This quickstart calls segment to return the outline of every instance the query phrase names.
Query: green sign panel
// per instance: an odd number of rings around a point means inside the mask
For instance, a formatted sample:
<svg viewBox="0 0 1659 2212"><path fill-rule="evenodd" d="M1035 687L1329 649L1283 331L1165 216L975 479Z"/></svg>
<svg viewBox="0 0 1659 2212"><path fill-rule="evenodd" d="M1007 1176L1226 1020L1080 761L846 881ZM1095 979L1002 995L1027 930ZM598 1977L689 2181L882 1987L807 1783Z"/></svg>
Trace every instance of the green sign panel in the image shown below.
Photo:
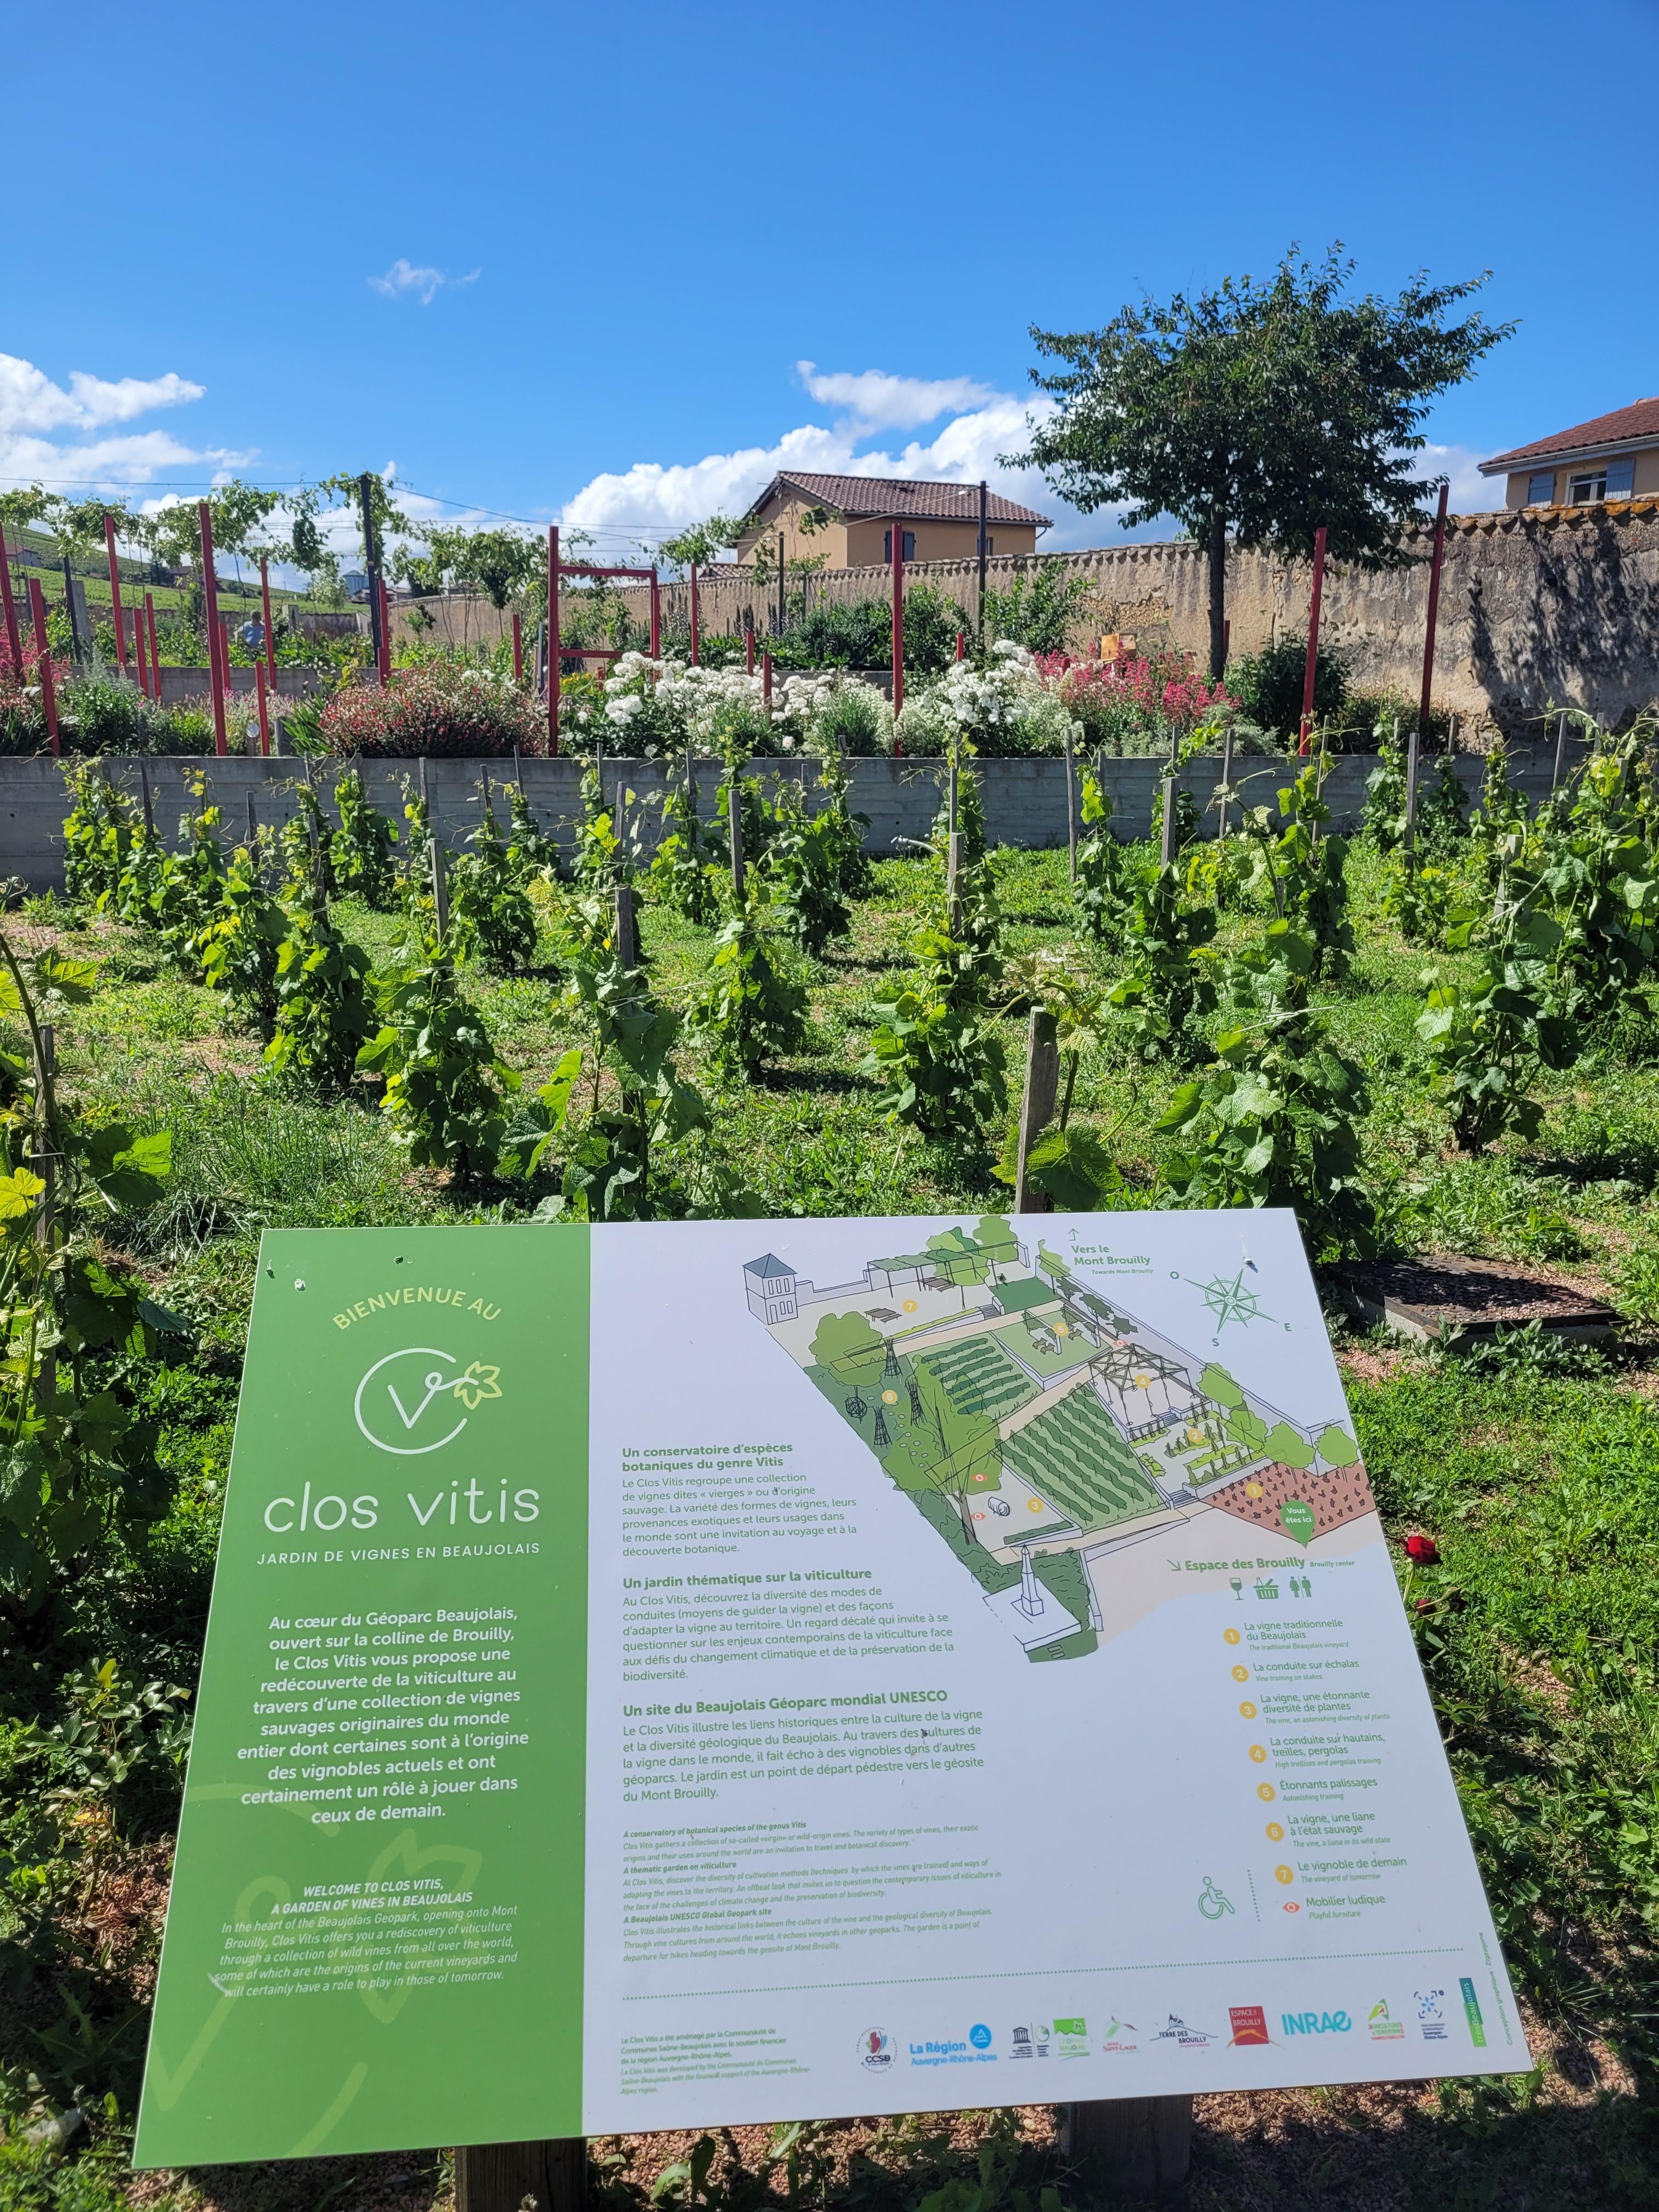
<svg viewBox="0 0 1659 2212"><path fill-rule="evenodd" d="M148 2165L580 2133L580 2034L536 2039L502 2033L502 1988L533 1986L556 2017L581 2017L588 1254L586 1237L459 1228L275 1233L264 1239L177 1865L153 2035L136 2156Z"/></svg>
<svg viewBox="0 0 1659 2212"><path fill-rule="evenodd" d="M1281 1507L1279 1516L1281 1525L1297 1542L1305 1545L1310 1540L1316 1531L1316 1521L1314 1510L1309 1504L1298 1498L1289 1498Z"/></svg>

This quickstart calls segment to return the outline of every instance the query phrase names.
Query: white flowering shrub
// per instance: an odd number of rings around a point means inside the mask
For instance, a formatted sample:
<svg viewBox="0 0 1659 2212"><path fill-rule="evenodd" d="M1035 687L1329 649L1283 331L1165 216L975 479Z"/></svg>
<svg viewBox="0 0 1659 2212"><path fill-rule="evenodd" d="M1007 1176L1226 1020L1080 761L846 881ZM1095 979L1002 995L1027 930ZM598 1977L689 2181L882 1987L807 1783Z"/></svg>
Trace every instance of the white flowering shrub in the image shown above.
<svg viewBox="0 0 1659 2212"><path fill-rule="evenodd" d="M839 671L794 672L776 681L769 712L762 674L649 657L631 650L621 656L603 684L603 704L580 704L573 715L572 748L592 751L597 736L607 753L652 758L690 749L701 754L791 752L799 750L876 751L890 744L890 718L879 692ZM846 744L835 741L842 732L869 741Z"/></svg>
<svg viewBox="0 0 1659 2212"><path fill-rule="evenodd" d="M1007 640L997 642L988 665L981 669L968 659L953 664L941 678L906 700L897 730L907 754L943 754L963 744L985 758L1062 752L1069 715L1063 701L1046 681L1027 649Z"/></svg>

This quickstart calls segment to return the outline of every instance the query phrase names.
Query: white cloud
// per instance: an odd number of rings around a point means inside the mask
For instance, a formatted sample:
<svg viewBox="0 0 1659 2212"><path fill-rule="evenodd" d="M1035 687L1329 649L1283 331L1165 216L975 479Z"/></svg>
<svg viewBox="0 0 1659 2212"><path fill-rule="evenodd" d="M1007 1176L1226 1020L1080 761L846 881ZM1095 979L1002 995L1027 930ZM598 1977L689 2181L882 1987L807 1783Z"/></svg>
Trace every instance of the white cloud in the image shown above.
<svg viewBox="0 0 1659 2212"><path fill-rule="evenodd" d="M996 492L1053 518L1055 526L1039 541L1046 550L1109 541L1109 517L1084 518L1054 495L1037 471L1002 467L997 455L1018 450L1028 441L1028 416L1041 418L1052 411L1053 403L995 392L965 378L927 381L866 372L855 376L813 376L809 391L822 387L845 399L861 390L873 407L882 400L876 386L934 396L945 391L957 396L939 406L915 398L909 422L931 422L943 412L950 416L931 441L910 441L898 449L866 447L874 425L866 418L849 414L830 426L806 424L787 430L772 445L707 455L688 465L639 461L625 471L598 475L565 505L561 523L610 537L665 534L718 512L740 515L779 471L920 478L975 484L984 477ZM890 403L895 416L902 410L896 397Z"/></svg>
<svg viewBox="0 0 1659 2212"><path fill-rule="evenodd" d="M482 272L478 267L460 276L452 277L435 267L413 264L404 257L398 257L383 276L369 276L368 283L384 296L392 299L413 293L422 306L429 305L441 289L463 287L476 283Z"/></svg>
<svg viewBox="0 0 1659 2212"><path fill-rule="evenodd" d="M1449 511L1455 515L1489 513L1502 507L1504 494L1504 478L1486 478L1479 473L1479 462L1486 455L1467 447L1430 442L1412 456L1413 468L1420 476L1446 475L1449 484Z"/></svg>
<svg viewBox="0 0 1659 2212"><path fill-rule="evenodd" d="M996 400L1000 397L992 388L964 377L927 380L872 369L859 373L819 373L812 362L799 361L795 368L808 394L821 404L839 409L868 428L917 429L946 414L954 416Z"/></svg>
<svg viewBox="0 0 1659 2212"><path fill-rule="evenodd" d="M166 471L188 470L203 475L244 465L250 456L223 447L196 449L166 430L150 429L109 436L76 439L72 434L131 422L144 414L190 403L204 396L204 388L171 372L158 377L105 380L78 370L70 374L66 389L26 360L0 353L0 481L112 491L150 482Z"/></svg>

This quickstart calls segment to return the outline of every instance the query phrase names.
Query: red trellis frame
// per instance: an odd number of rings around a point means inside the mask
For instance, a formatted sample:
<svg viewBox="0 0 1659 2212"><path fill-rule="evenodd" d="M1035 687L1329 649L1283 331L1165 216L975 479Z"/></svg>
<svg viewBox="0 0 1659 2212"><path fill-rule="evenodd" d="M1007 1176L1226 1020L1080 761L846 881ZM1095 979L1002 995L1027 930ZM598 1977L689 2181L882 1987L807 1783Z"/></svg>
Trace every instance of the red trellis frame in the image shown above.
<svg viewBox="0 0 1659 2212"><path fill-rule="evenodd" d="M605 578L623 577L648 581L650 594L649 654L653 660L660 656L660 611L659 572L654 563L649 568L562 562L560 554L558 526L549 526L547 574L547 708L549 751L553 756L559 754L559 664L565 653L560 642L558 592L562 577L579 575ZM615 650L570 648L570 658L617 658Z"/></svg>

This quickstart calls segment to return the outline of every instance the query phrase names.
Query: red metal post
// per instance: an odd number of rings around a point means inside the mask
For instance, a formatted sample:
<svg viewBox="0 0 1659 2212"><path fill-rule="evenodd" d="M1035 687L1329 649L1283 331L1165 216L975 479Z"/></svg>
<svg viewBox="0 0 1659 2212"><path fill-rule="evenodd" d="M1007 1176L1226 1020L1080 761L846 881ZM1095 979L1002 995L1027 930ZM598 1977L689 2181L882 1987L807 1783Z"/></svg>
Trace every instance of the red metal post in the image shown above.
<svg viewBox="0 0 1659 2212"><path fill-rule="evenodd" d="M146 592L144 600L145 618L147 626L153 696L157 704L162 703L161 667L154 605L153 593Z"/></svg>
<svg viewBox="0 0 1659 2212"><path fill-rule="evenodd" d="M210 505L205 500L198 502L198 520L216 755L222 757L228 754L224 666L220 659L220 635Z"/></svg>
<svg viewBox="0 0 1659 2212"><path fill-rule="evenodd" d="M45 599L38 578L32 577L27 580L37 655L37 676L40 687L50 750L55 757L61 752Z"/></svg>
<svg viewBox="0 0 1659 2212"><path fill-rule="evenodd" d="M1326 526L1320 526L1316 531L1310 603L1309 634L1305 661L1303 704L1298 746L1299 756L1306 757L1310 750L1310 732L1313 717L1321 608L1327 538Z"/></svg>
<svg viewBox="0 0 1659 2212"><path fill-rule="evenodd" d="M4 538L3 529L0 527L0 600L3 604L6 645L20 684L22 678L23 665L20 629L9 568L9 557Z"/></svg>
<svg viewBox="0 0 1659 2212"><path fill-rule="evenodd" d="M268 573L268 556L262 556L260 561L261 597L264 644L264 657L268 684L273 692L276 687L276 670L274 656L274 635L270 606Z"/></svg>
<svg viewBox="0 0 1659 2212"><path fill-rule="evenodd" d="M559 755L560 681L560 623L558 599L560 570L559 526L550 525L548 540L547 599L547 714L550 756ZM653 571L653 653L655 650L655 586Z"/></svg>
<svg viewBox="0 0 1659 2212"><path fill-rule="evenodd" d="M136 603L132 611L132 623L134 659L137 681L142 695L148 696L149 692L145 655L143 612L142 604Z"/></svg>
<svg viewBox="0 0 1659 2212"><path fill-rule="evenodd" d="M754 632L751 622L745 625L744 634L745 646L745 672L752 677L754 671Z"/></svg>
<svg viewBox="0 0 1659 2212"><path fill-rule="evenodd" d="M896 723L903 704L903 532L901 520L895 517L890 533L891 559L891 653L893 710Z"/></svg>
<svg viewBox="0 0 1659 2212"><path fill-rule="evenodd" d="M112 597L112 619L118 663L124 675L127 672L127 658L125 637L114 522L112 515L106 510L104 521L107 562Z"/></svg>
<svg viewBox="0 0 1659 2212"><path fill-rule="evenodd" d="M514 687L522 690L524 678L523 647L521 618L519 611L514 610L511 617L512 661Z"/></svg>
<svg viewBox="0 0 1659 2212"><path fill-rule="evenodd" d="M1420 743L1426 744L1431 706L1437 615L1448 507L1449 487L1443 483L1440 489L1433 542L1429 585L1419 728Z"/></svg>
<svg viewBox="0 0 1659 2212"><path fill-rule="evenodd" d="M383 690L389 688L391 668L391 631L389 600L383 576L375 579L379 599L380 617L380 651L378 669L380 686Z"/></svg>
<svg viewBox="0 0 1659 2212"><path fill-rule="evenodd" d="M690 567L690 665L700 665L700 606L697 565L694 562Z"/></svg>
<svg viewBox="0 0 1659 2212"><path fill-rule="evenodd" d="M959 629L956 635L955 659L959 662L965 659L965 633Z"/></svg>
<svg viewBox="0 0 1659 2212"><path fill-rule="evenodd" d="M654 660L660 658L660 610L659 578L657 566L653 563L650 571L649 657Z"/></svg>
<svg viewBox="0 0 1659 2212"><path fill-rule="evenodd" d="M261 757L268 757L270 750L270 737L265 664L261 660L256 663L256 690Z"/></svg>

